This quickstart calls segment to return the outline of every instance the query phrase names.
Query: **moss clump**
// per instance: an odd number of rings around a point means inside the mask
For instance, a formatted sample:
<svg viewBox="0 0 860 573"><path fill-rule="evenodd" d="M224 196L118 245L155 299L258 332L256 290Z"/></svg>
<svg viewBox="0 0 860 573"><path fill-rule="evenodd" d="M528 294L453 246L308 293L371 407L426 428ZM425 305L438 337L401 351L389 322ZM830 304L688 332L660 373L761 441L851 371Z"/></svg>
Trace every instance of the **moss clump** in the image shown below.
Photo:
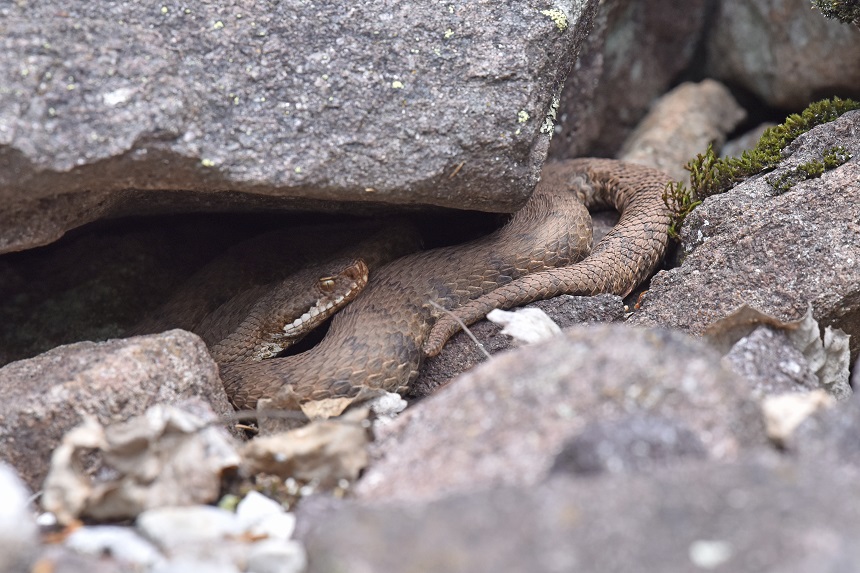
<svg viewBox="0 0 860 573"><path fill-rule="evenodd" d="M744 152L741 157L718 158L711 145L705 152L689 162L684 168L691 172L689 189L682 183L670 183L664 191L663 200L674 213L671 235L675 238L686 215L707 197L725 192L738 183L754 175L774 169L781 159L783 150L799 136L814 127L834 120L845 112L860 108L860 103L849 99L832 98L813 103L799 114L792 114L781 124L766 130L753 150Z"/></svg>
<svg viewBox="0 0 860 573"><path fill-rule="evenodd" d="M796 168L785 173L779 177L768 181L778 193L784 193L791 189L794 185L803 181L820 177L826 171L842 165L852 157L844 147L838 146L826 149L821 160L815 159L799 165Z"/></svg>
<svg viewBox="0 0 860 573"><path fill-rule="evenodd" d="M678 239L681 227L686 216L696 207L702 202L695 200L683 182L670 182L664 189L662 197L664 203L673 214L668 231L669 237L673 239Z"/></svg>
<svg viewBox="0 0 860 573"><path fill-rule="evenodd" d="M836 19L844 23L853 23L860 26L860 3L856 0L812 0L812 4L827 18Z"/></svg>

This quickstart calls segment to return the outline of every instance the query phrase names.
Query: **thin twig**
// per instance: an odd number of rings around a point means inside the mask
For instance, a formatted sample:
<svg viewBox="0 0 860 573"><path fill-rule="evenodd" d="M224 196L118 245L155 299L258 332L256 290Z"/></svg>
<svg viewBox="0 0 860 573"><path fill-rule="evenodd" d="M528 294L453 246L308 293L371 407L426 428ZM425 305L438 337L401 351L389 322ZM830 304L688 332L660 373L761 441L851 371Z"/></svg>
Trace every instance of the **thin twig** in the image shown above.
<svg viewBox="0 0 860 573"><path fill-rule="evenodd" d="M219 416L219 421L226 423L235 422L243 420L263 418L284 419L293 419L303 421L309 420L306 415L299 411L275 409L263 409L261 410L243 410L224 415Z"/></svg>
<svg viewBox="0 0 860 573"><path fill-rule="evenodd" d="M486 350L483 344L475 336L462 320L453 312L443 307L434 301L430 300L430 304L439 310L448 315L457 322L463 331L470 337L477 347L484 355L488 360L491 356Z"/></svg>

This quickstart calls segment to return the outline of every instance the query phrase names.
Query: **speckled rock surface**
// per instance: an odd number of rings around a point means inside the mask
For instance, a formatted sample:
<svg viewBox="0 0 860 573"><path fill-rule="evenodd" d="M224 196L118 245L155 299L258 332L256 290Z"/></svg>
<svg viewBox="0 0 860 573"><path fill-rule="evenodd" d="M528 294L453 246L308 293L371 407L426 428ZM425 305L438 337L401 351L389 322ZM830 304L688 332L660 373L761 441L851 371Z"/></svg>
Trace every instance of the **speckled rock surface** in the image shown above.
<svg viewBox="0 0 860 573"><path fill-rule="evenodd" d="M111 215L182 210L323 207L323 201L425 204L510 212L520 206L534 187L550 140L545 120L590 26L598 0L569 0L550 7L544 2L440 4L434 2L396 3L380 0L347 5L340 2L250 4L236 0L187 7L116 2L105 5L78 0L70 3L5 4L0 15L0 253L48 243L79 224Z"/></svg>
<svg viewBox="0 0 860 573"><path fill-rule="evenodd" d="M749 393L746 383L720 366L720 355L703 343L672 331L631 329L622 325L598 325L590 327L575 327L546 342L505 353L463 375L432 396L408 410L380 435L371 450L374 461L354 490L360 499L419 499L436 498L447 493L504 484L533 485L546 474L563 442L580 432L594 419L608 421L635 413L648 414L676 421L693 432L713 458L731 458L744 444L753 443L762 435L757 411L746 398Z"/></svg>
<svg viewBox="0 0 860 573"><path fill-rule="evenodd" d="M663 94L693 57L708 10L708 2L704 0L606 0L601 3L593 30L586 40L579 59L564 88L560 113L561 124L550 148L551 155L560 158L586 155L615 156L626 138L648 110L653 100Z"/></svg>
<svg viewBox="0 0 860 573"><path fill-rule="evenodd" d="M0 368L0 385L4 398L0 407L0 456L15 467L31 488L38 490L47 471L51 452L65 432L80 423L83 415L93 415L103 424L121 421L143 412L153 404L168 403L195 396L207 401L217 413L232 413L216 367L200 337L181 330L174 330L158 335L144 336L98 343L83 342L60 347L31 359L14 362Z"/></svg>
<svg viewBox="0 0 860 573"><path fill-rule="evenodd" d="M812 302L814 316L822 326L836 326L851 335L852 358L857 356L860 327L860 217L860 111L852 111L831 122L817 127L800 137L786 149L786 159L772 172L755 177L724 194L709 198L686 219L681 233L685 257L682 266L656 274L641 309L628 322L639 325L658 325L700 333L709 325L745 303L760 311L784 320L800 318ZM798 182L786 192L779 194L773 185L786 177L796 177L798 165L821 158L824 150L840 145L853 156L847 163L826 172L819 178Z"/></svg>
<svg viewBox="0 0 860 573"><path fill-rule="evenodd" d="M761 326L749 335L738 341L724 357L724 366L746 379L752 384L754 393L758 396L770 395L787 392L807 392L820 387L819 380L806 358L791 342L787 334L783 331Z"/></svg>
<svg viewBox="0 0 860 573"><path fill-rule="evenodd" d="M810 101L834 95L860 98L860 31L854 26L826 18L806 0L727 0L718 3L717 13L712 21L707 48L706 74L733 83L750 91L770 105L793 110L803 109Z"/></svg>
<svg viewBox="0 0 860 573"><path fill-rule="evenodd" d="M425 360L418 377L412 385L410 393L416 396L428 395L460 374L486 360L485 356L470 337L461 331L449 340L439 355ZM624 318L624 306L621 298L615 295L604 294L592 297L564 295L547 300L528 304L525 308L537 308L543 310L562 329L570 326L620 321ZM501 333L502 327L487 320L482 320L468 328L483 346L486 352L491 355L513 347L511 338Z"/></svg>
<svg viewBox="0 0 860 573"><path fill-rule="evenodd" d="M823 467L815 464L795 464L766 456L733 464L691 463L647 474L580 479L560 475L534 488L506 488L450 497L419 506L350 506L319 522L307 538L311 572L492 571L532 571L541 572L596 571L604 572L657 571L669 573L699 571L786 571L794 573L817 573L821 571L850 571L860 559L860 547L855 541L860 532L860 485L857 468L844 465Z"/></svg>
<svg viewBox="0 0 860 573"><path fill-rule="evenodd" d="M703 459L707 457L706 449L696 434L682 424L659 416L632 414L607 423L599 420L587 425L583 431L564 444L556 458L551 471L555 473L566 473L590 475L606 472L617 473L652 470L657 467L668 465L680 459Z"/></svg>

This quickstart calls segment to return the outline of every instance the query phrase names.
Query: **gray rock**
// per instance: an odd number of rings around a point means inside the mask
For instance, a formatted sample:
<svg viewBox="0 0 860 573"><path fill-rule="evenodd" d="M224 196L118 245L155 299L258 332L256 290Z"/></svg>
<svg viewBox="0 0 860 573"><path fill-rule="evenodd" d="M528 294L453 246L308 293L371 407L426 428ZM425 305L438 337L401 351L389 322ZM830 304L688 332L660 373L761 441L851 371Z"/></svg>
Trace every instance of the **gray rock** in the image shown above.
<svg viewBox="0 0 860 573"><path fill-rule="evenodd" d="M794 345L785 332L767 327L761 326L735 344L724 358L724 365L750 382L755 396L763 396L789 392L806 392L820 387L819 380L806 358Z"/></svg>
<svg viewBox="0 0 860 573"><path fill-rule="evenodd" d="M675 332L633 329L619 325L569 328L561 337L500 355L451 382L448 386L410 409L385 428L370 450L375 460L353 490L362 499L421 499L438 497L446 493L503 484L531 485L543 478L565 441L582 432L590 421L612 421L635 413L658 416L686 426L699 438L712 458L733 457L744 444L760 442L763 436L758 411L746 398L748 391L741 379L721 368L719 355L705 344Z"/></svg>
<svg viewBox="0 0 860 573"><path fill-rule="evenodd" d="M577 479L562 475L530 489L514 487L454 496L421 505L354 506L342 509L310 530L307 545L311 572L392 571L524 571L547 572L588 571L658 571L670 573L708 570L745 572L760 571L783 571L795 573L851 572L860 560L860 482L857 468L764 460L730 464L696 463L670 467L651 474L603 476L599 479Z"/></svg>
<svg viewBox="0 0 860 573"><path fill-rule="evenodd" d="M822 410L807 419L796 429L787 445L796 454L812 463L827 465L839 463L852 465L856 468L860 468L860 409L860 398L855 396L850 399L836 404L830 408Z"/></svg>
<svg viewBox="0 0 860 573"><path fill-rule="evenodd" d="M648 114L637 126L627 139L618 155L619 159L660 169L677 181L688 181L689 173L684 167L690 159L705 151L712 142L717 150L721 147L727 136L746 115L725 86L713 80L706 79L699 83L686 82L662 96L655 102Z"/></svg>
<svg viewBox="0 0 860 573"><path fill-rule="evenodd" d="M860 357L853 364L851 379L851 386L854 388L860 388Z"/></svg>
<svg viewBox="0 0 860 573"><path fill-rule="evenodd" d="M648 110L653 100L665 92L691 60L698 42L709 4L706 0L682 1L676 0L608 0L601 3L592 32L585 41L581 54L564 88L560 113L561 127L550 148L551 155L560 158L586 155L615 156L625 139Z"/></svg>
<svg viewBox="0 0 860 573"><path fill-rule="evenodd" d="M621 297L610 294L602 294L591 297L586 297L563 295L547 300L535 302L525 306L540 309L547 313L562 329L578 325L586 325L620 321L624 319L625 306Z"/></svg>
<svg viewBox="0 0 860 573"><path fill-rule="evenodd" d="M695 433L675 421L655 416L643 415L632 415L610 422L596 421L591 423L579 434L566 443L556 459L552 469L554 473L565 472L579 474L596 474L602 472L618 473L636 471L646 471L660 465L665 465L681 458L703 459L707 457L706 449Z"/></svg>
<svg viewBox="0 0 860 573"><path fill-rule="evenodd" d="M732 0L720 2L708 36L706 75L746 88L771 106L799 110L811 101L836 94L845 97L860 97L860 60L856 55L860 50L860 38L855 27L825 18L806 0Z"/></svg>
<svg viewBox="0 0 860 573"><path fill-rule="evenodd" d="M0 571L18 571L29 570L29 565L35 557L38 541L38 529L29 502L30 493L12 467L0 461Z"/></svg>
<svg viewBox="0 0 860 573"><path fill-rule="evenodd" d="M816 127L800 137L785 150L785 159L773 172L754 177L727 193L709 198L688 216L682 230L682 242L685 257L682 266L656 274L640 310L628 322L638 325L657 325L700 333L709 325L744 304L783 320L793 320L802 317L811 301L814 316L822 326L836 326L851 335L851 356L857 357L860 310L860 225L860 111L852 111L832 122ZM826 172L819 178L798 182L789 191L779 194L774 184L797 173L797 165L822 158L823 151L841 145L853 157L847 163Z"/></svg>
<svg viewBox="0 0 860 573"><path fill-rule="evenodd" d="M217 413L232 413L220 380L217 368L199 337L185 331L173 330L162 334L96 343L84 342L60 347L31 359L11 363L0 369L0 385L4 390L4 399L0 408L0 456L15 466L29 486L37 490L47 472L51 452L66 431L79 424L83 415L92 415L105 425L140 414L155 403L169 403L196 396L208 402Z"/></svg>
<svg viewBox="0 0 860 573"><path fill-rule="evenodd" d="M51 466L43 484L42 507L53 513L59 523L69 525L76 520L117 521L132 519L146 509L214 502L218 499L222 477L236 469L241 461L234 442L206 402L199 398L188 398L175 405L158 404L147 409L144 415L132 417L128 421L103 427L90 417L67 433L51 455Z"/></svg>
<svg viewBox="0 0 860 573"><path fill-rule="evenodd" d="M559 3L554 9L543 1L447 5L428 2L392 5L382 0L349 5L328 1L309 6L298 0L263 6L233 0L184 8L165 5L141 11L135 2L115 2L105 6L79 0L66 4L4 5L0 10L0 194L5 198L0 215L0 253L52 242L70 228L95 219L123 214L215 209L332 208L325 201L341 201L340 208L356 209L355 203L425 204L510 212L522 204L534 186L548 146L560 88L588 31L598 0Z"/></svg>
<svg viewBox="0 0 860 573"><path fill-rule="evenodd" d="M419 376L412 385L410 392L413 397L420 397L428 395L449 382L456 376L472 368L487 359L470 337L462 332L458 332L446 345L438 356L427 359L422 366ZM620 321L624 316L624 307L621 297L605 294L592 297L563 295L555 298L526 305L527 308L538 308L542 310L562 328L574 325L590 324ZM512 340L506 335L501 334L502 327L487 320L483 320L469 327L473 334L484 347L485 351L492 355L512 347Z"/></svg>

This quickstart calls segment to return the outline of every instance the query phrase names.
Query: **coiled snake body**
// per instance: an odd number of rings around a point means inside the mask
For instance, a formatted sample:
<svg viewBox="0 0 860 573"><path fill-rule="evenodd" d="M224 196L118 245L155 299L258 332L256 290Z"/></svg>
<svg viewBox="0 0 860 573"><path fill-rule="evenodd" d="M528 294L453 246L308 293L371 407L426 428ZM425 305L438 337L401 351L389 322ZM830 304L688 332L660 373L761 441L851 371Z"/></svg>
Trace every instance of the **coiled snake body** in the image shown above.
<svg viewBox="0 0 860 573"><path fill-rule="evenodd" d="M424 355L436 353L456 328L456 322L439 314L430 301L457 312L467 323L475 322L493 308L507 308L564 293L590 295L600 293L626 295L655 270L666 249L669 214L661 195L670 177L654 169L605 159L577 159L545 165L542 179L529 201L504 227L486 237L465 244L406 255L371 271L370 281L355 299L335 316L326 337L312 350L293 356L260 360L282 347L279 333L260 334L269 342L249 341L248 329L226 334L211 346L220 365L222 379L233 404L240 409L253 408L261 397L274 398L273 406L287 393L298 402L354 396L363 388L404 391L416 377ZM590 256L591 220L586 208L612 207L622 213L618 224L597 244ZM362 262L347 263L353 278L347 277L345 291L353 290ZM319 279L322 290L337 288L335 275ZM272 302L257 303L255 317L274 309ZM302 323L303 318L288 319L289 325ZM263 349L252 357L250 348ZM268 299L280 300L285 297L276 294Z"/></svg>

